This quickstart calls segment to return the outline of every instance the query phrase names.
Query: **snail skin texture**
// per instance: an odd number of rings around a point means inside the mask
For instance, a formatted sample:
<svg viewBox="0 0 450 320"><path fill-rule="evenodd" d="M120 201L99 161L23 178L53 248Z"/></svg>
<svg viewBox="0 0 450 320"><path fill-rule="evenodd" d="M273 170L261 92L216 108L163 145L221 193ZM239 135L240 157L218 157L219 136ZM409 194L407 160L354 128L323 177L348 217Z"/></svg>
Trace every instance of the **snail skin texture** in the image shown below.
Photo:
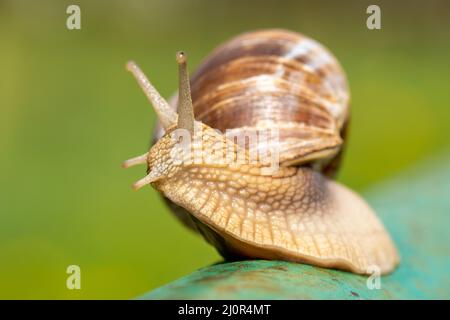
<svg viewBox="0 0 450 320"><path fill-rule="evenodd" d="M204 61L190 80L187 71L185 53L177 53L179 72L179 93L168 102L162 98L135 63L129 62L126 67L133 74L157 113L159 121L153 145L146 154L123 162L124 167L140 164L147 164L147 175L133 185L137 189L150 184L163 195L176 215L189 227L196 230L226 258L278 259L346 270L360 274L369 274L376 270L383 274L393 271L399 261L396 249L389 235L373 211L359 195L331 179L338 168L341 157L349 115L349 96L344 72L330 52L317 42L300 34L284 30L263 30L242 34L221 45ZM279 140L240 144L222 133L228 130L238 137L265 129L277 129ZM269 149L275 146L279 149L278 169L267 175L267 163L261 160L249 161L251 151ZM173 155L180 141L176 133L180 128L186 132L192 154L201 156L199 161L174 161ZM244 163L224 161L223 154L210 150L221 150L233 160L243 153Z"/></svg>

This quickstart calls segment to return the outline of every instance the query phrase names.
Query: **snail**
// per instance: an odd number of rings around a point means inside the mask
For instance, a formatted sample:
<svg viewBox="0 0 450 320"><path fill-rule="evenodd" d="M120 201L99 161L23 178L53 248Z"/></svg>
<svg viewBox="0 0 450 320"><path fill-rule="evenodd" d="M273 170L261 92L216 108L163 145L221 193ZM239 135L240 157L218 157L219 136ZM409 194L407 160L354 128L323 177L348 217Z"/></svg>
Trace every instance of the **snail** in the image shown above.
<svg viewBox="0 0 450 320"><path fill-rule="evenodd" d="M210 54L190 80L188 73L185 53L178 52L176 58L179 70L179 92L168 102L162 97L134 62L128 62L127 68L134 76L156 111L159 120L153 145L147 153L124 162L124 168L139 164L147 164L147 175L133 185L136 190L150 184L165 197L176 214L185 224L201 233L226 258L277 259L344 270L359 274L369 274L376 270L383 274L393 271L400 260L393 242L374 212L360 196L332 179L340 163L349 116L349 95L345 74L337 61L325 47L304 35L285 30L274 29L244 33L221 45ZM267 130L276 131L278 139L253 140L244 138ZM257 156L261 153L277 154L275 169L269 170L270 161Z"/></svg>

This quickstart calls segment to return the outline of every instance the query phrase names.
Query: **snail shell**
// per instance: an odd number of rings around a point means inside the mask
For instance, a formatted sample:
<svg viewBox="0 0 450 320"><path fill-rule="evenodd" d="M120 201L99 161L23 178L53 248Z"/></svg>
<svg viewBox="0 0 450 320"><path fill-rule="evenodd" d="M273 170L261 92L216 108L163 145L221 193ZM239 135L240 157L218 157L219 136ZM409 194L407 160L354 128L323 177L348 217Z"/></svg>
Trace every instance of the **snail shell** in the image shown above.
<svg viewBox="0 0 450 320"><path fill-rule="evenodd" d="M349 95L344 71L334 57L323 45L298 33L278 29L244 33L228 41L214 50L199 67L191 79L192 102L193 102L195 118L213 128L237 137L236 141L243 142L247 140L239 139L270 128L280 132L278 141L270 140L268 146L266 141L261 144L257 140L250 141L256 144L247 146L248 148L258 148L260 153L276 147L279 151L280 165L304 165L305 163L332 177L336 173L349 116ZM177 105L177 94L169 102L175 111ZM157 125L156 141L165 132ZM270 142L277 143L277 146L271 146Z"/></svg>
<svg viewBox="0 0 450 320"><path fill-rule="evenodd" d="M156 135L156 142L146 154L126 161L125 167L137 164L148 164L147 176L135 183L135 189L150 184L167 198L176 215L186 224L199 232L227 258L243 257L287 260L347 270L357 273L392 272L399 260L394 244L373 211L358 195L327 177L332 176L338 166L349 115L348 104L349 97L344 73L334 57L317 42L293 32L281 30L264 30L241 35L218 47L203 63L189 82L186 61L184 53L177 54L180 78L180 94L168 103L161 97L134 62L127 65L154 106L161 123ZM247 136L248 132L264 130L266 127L279 129L279 159L281 166L273 176L262 174L263 163L239 165L217 162L213 165L207 162L183 164L174 163L170 155L178 141L172 135L175 129L186 129L190 136L203 144L191 144L194 154L203 154L219 143L227 143L227 136L213 129L231 130L237 135ZM265 145L258 142L240 145L246 152L246 160L250 150L269 148Z"/></svg>

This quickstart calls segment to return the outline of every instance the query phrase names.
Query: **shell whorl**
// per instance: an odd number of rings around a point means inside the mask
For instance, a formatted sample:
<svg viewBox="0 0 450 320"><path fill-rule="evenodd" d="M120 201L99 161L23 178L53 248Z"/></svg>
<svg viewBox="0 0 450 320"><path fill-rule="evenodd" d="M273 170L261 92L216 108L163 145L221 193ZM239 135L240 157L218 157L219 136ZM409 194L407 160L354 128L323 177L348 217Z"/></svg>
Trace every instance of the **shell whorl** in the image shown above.
<svg viewBox="0 0 450 320"><path fill-rule="evenodd" d="M249 118L246 112L254 111L244 108L254 101L244 101L253 94L263 101L258 104L262 109L275 103L281 113L285 113L281 119L285 120L311 122L319 127L331 127L326 123L331 122L326 116L321 118L320 110L308 116L302 114L298 115L288 111L300 109L307 104L318 105L327 111L329 115L333 117L337 126L342 126L348 112L347 108L349 96L345 76L339 64L329 51L316 41L297 33L283 30L267 30L247 33L236 37L215 49L199 68L192 78L192 93L198 118L207 121L219 120L218 108L223 105L225 100L233 98L244 104L239 111ZM231 116L227 128L232 128L250 124L247 122L235 122ZM233 115L235 110L222 110ZM266 115L267 110L256 110ZM270 121L274 117L266 116Z"/></svg>
<svg viewBox="0 0 450 320"><path fill-rule="evenodd" d="M326 172L341 149L349 112L348 108L349 96L345 74L336 59L327 49L317 42L301 34L289 31L275 29L245 33L234 38L216 48L199 67L191 79L192 98L194 106L195 118L220 131L231 130L233 135L244 136L248 133L273 128L279 129L279 139L280 163L289 165L315 161L321 163L320 169ZM170 102L174 109L178 100L175 96ZM157 139L163 134L159 131ZM263 148L268 146L249 146Z"/></svg>

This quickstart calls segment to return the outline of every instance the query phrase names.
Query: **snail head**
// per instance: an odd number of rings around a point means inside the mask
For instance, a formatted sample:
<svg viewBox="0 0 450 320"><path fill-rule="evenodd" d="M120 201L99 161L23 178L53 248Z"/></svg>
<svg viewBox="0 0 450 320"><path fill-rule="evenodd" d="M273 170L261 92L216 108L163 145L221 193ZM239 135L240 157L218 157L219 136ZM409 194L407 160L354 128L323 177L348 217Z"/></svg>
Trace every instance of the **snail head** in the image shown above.
<svg viewBox="0 0 450 320"><path fill-rule="evenodd" d="M125 161L122 165L125 168L140 164L147 164L148 168L148 174L133 185L133 189L139 189L144 186L157 181L171 176L181 169L187 161L176 147L181 145L190 147L191 139L194 133L194 127L201 125L195 121L194 116L187 65L186 56L184 52L180 51L176 53L176 60L178 64L179 80L178 114L172 109L168 103L159 93L150 82L140 68L132 61L128 62L126 66L127 70L131 72L153 106L156 113L166 132L164 136L157 141L155 145L151 147L149 151L142 155Z"/></svg>

